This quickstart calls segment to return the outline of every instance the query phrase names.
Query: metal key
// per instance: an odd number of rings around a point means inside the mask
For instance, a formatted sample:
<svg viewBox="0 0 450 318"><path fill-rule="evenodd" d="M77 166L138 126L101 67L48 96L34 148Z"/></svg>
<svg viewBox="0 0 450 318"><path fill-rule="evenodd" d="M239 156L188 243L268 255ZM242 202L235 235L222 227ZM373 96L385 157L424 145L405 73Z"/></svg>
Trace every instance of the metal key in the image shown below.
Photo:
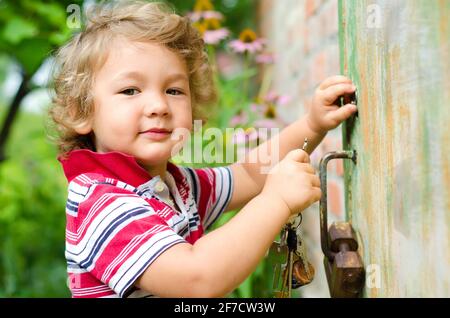
<svg viewBox="0 0 450 318"><path fill-rule="evenodd" d="M311 283L314 277L315 273L314 268L308 260L306 250L306 246L303 240L299 229L302 219L301 213L295 220L296 236L296 242L295 253L299 259L293 263L293 269L294 279L293 283L293 288L297 288L305 285ZM309 139L305 138L302 150L306 151Z"/></svg>
<svg viewBox="0 0 450 318"><path fill-rule="evenodd" d="M287 246L287 259L285 264L276 265L274 269L274 290L278 285L280 270L282 273L282 285L280 291L275 292L275 296L283 298L288 297L290 298L292 293L292 288L297 288L306 284L312 281L312 279L305 283L306 280L302 278L306 275L301 275L301 264L308 271L307 278L311 277L310 272L310 267L303 264L310 264L306 260L306 252L304 249L304 245L301 239L297 234L297 229L301 222L301 213L290 217L287 224L282 232L279 244L274 247L276 249ZM306 151L309 139L305 138L302 150Z"/></svg>
<svg viewBox="0 0 450 318"><path fill-rule="evenodd" d="M288 253L289 253L287 245L287 228L285 227L281 233L279 242L275 241L272 244L269 251L271 259L275 261L274 270L273 289L276 290L280 287L280 280L281 274L284 270L285 267L288 262Z"/></svg>
<svg viewBox="0 0 450 318"><path fill-rule="evenodd" d="M296 252L297 244L297 240L295 227L292 227L290 224L286 226L287 230L287 237L288 257L286 265L284 268L282 278L281 297L291 297L292 290L293 274L293 265L298 259Z"/></svg>
<svg viewBox="0 0 450 318"><path fill-rule="evenodd" d="M300 233L297 233L297 246L295 252L299 259L293 264L293 273L294 279L293 284L293 288L298 288L305 285L311 283L315 275L315 271L313 266L308 260L305 242L304 242Z"/></svg>

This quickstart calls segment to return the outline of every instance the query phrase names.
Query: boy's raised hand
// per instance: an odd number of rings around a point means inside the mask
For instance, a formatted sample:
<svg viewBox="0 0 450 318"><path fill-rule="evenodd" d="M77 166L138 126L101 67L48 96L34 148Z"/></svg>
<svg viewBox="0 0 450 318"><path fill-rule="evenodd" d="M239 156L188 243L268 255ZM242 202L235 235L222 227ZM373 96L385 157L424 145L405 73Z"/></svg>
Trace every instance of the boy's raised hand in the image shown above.
<svg viewBox="0 0 450 318"><path fill-rule="evenodd" d="M295 215L299 213L315 202L319 200L321 196L320 181L313 167L310 163L310 159L308 153L300 149L296 149L289 152L284 159L274 166L270 171L261 194L267 197L287 205L290 211L291 215Z"/></svg>
<svg viewBox="0 0 450 318"><path fill-rule="evenodd" d="M336 128L340 123L344 121L357 111L357 107L352 104L347 104L341 107L335 104L334 104L339 97L345 94L349 94L354 92L356 88L350 79L344 76L339 75L335 76L329 77L322 82L316 90L313 98L311 107L307 115L307 122L311 129L317 133L322 134L326 133L329 130Z"/></svg>

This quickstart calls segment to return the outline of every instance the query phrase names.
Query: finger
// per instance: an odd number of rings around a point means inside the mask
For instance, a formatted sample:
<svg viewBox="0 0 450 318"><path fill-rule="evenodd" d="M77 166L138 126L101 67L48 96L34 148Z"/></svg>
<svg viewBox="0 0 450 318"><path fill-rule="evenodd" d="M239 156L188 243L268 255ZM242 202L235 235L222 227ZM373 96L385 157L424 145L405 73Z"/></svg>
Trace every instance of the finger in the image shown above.
<svg viewBox="0 0 450 318"><path fill-rule="evenodd" d="M341 107L338 109L328 113L327 115L327 119L329 119L333 121L334 122L340 123L346 120L355 113L358 111L357 106L353 104L345 104L347 105Z"/></svg>
<svg viewBox="0 0 450 318"><path fill-rule="evenodd" d="M322 193L321 189L317 187L312 187L310 191L311 191L310 201L310 205L311 204L319 200L320 200Z"/></svg>
<svg viewBox="0 0 450 318"><path fill-rule="evenodd" d="M286 155L286 158L290 159L297 162L305 163L309 163L310 161L310 159L308 153L301 149L295 149L291 151Z"/></svg>
<svg viewBox="0 0 450 318"><path fill-rule="evenodd" d="M315 199L314 202L320 200L321 196L322 196L322 192L320 188L313 187L315 188L312 188L314 199Z"/></svg>
<svg viewBox="0 0 450 318"><path fill-rule="evenodd" d="M311 164L307 163L301 163L302 167L302 169L303 171L308 173L311 174L315 174L315 170L313 166Z"/></svg>
<svg viewBox="0 0 450 318"><path fill-rule="evenodd" d="M319 87L319 89L324 90L333 85L341 83L352 83L352 82L348 77L340 75L335 75L337 76L333 76L329 77L322 82Z"/></svg>
<svg viewBox="0 0 450 318"><path fill-rule="evenodd" d="M313 187L317 187L320 188L320 181L319 176L318 178L315 174L311 179L311 183Z"/></svg>
<svg viewBox="0 0 450 318"><path fill-rule="evenodd" d="M338 98L346 93L352 93L354 92L356 88L355 86L351 84L346 83L344 84L338 84L330 87L326 89L323 93L324 101L330 105L332 105Z"/></svg>

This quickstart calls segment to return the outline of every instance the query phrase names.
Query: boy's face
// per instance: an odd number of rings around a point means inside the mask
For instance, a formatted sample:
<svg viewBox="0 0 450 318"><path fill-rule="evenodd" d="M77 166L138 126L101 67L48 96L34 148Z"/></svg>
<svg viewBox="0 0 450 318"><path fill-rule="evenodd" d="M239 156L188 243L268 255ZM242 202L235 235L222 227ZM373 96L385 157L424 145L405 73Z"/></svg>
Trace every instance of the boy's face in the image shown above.
<svg viewBox="0 0 450 318"><path fill-rule="evenodd" d="M188 72L185 62L173 52L161 45L121 39L115 42L103 67L97 71L93 87L95 111L90 124L91 131L94 133L97 152L119 151L134 156L138 162L145 167L165 163L171 156L172 148L180 141L170 137L175 129L184 128L190 131L192 127L192 114ZM167 133L155 131L151 132L152 129L164 129Z"/></svg>

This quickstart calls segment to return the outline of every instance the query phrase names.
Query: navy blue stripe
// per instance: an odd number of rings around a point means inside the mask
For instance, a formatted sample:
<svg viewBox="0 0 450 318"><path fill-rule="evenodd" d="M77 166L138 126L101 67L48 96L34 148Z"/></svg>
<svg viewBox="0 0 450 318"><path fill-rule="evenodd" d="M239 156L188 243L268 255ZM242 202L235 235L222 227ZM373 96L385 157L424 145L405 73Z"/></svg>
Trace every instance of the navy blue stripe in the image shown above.
<svg viewBox="0 0 450 318"><path fill-rule="evenodd" d="M189 218L189 222L194 221L192 220L198 221L200 219L198 215L196 216L191 217L193 218Z"/></svg>
<svg viewBox="0 0 450 318"><path fill-rule="evenodd" d="M185 220L185 216L183 214L182 216L179 220L179 221L173 224L173 228L174 227L179 224L183 222Z"/></svg>
<svg viewBox="0 0 450 318"><path fill-rule="evenodd" d="M226 200L225 199L224 203L214 219L213 220L208 226L207 228L209 228L222 214L231 197L233 186L233 184L231 176L231 171L228 169L230 168L225 168L229 172L227 173L229 184L229 189ZM218 202L220 200L217 200L217 204Z"/></svg>
<svg viewBox="0 0 450 318"><path fill-rule="evenodd" d="M76 202L69 199L67 199L67 202L73 205L78 206L79 204L79 202Z"/></svg>
<svg viewBox="0 0 450 318"><path fill-rule="evenodd" d="M141 214L148 212L148 209L139 208L135 208L126 212L126 213L119 216L113 220L99 238L98 237L94 244L94 246L86 259L80 262L80 266L85 268L89 267L92 263L94 258L95 257L105 241L106 241L114 230L128 219L132 218Z"/></svg>
<svg viewBox="0 0 450 318"><path fill-rule="evenodd" d="M91 251L86 259L80 262L80 266L85 268L89 267L92 263L93 259L110 235L118 226L122 224L127 220L136 216L149 212L149 210L141 207L138 207L127 211L123 213L114 219L103 232L101 236L97 238ZM95 229L94 232L95 234ZM75 254L78 255L80 254Z"/></svg>
<svg viewBox="0 0 450 318"><path fill-rule="evenodd" d="M187 224L186 226L179 230L178 234L177 232L178 235L183 237L185 234L189 232L189 225Z"/></svg>
<svg viewBox="0 0 450 318"><path fill-rule="evenodd" d="M195 174L192 169L188 168L186 168L189 173L191 177L193 187L192 192L193 192L193 196L198 207L199 204L199 201L197 185L197 179Z"/></svg>
<svg viewBox="0 0 450 318"><path fill-rule="evenodd" d="M67 209L74 212L78 212L78 206L76 206L74 207L68 204L66 204L66 209Z"/></svg>
<svg viewBox="0 0 450 318"><path fill-rule="evenodd" d="M204 223L205 224L205 228L208 228L213 222L210 223L209 221L217 205L221 198L224 187L224 179L221 172L220 168L216 170L219 175L220 173L221 177L221 187L220 192L218 196L214 205L209 212L207 218ZM217 177L214 179L216 180L216 184L213 185L213 191L215 192L217 185ZM215 173L217 172L212 172Z"/></svg>
<svg viewBox="0 0 450 318"><path fill-rule="evenodd" d="M82 194L75 191L71 189L69 189L69 191L78 195L80 195L84 197L86 196L86 194Z"/></svg>

